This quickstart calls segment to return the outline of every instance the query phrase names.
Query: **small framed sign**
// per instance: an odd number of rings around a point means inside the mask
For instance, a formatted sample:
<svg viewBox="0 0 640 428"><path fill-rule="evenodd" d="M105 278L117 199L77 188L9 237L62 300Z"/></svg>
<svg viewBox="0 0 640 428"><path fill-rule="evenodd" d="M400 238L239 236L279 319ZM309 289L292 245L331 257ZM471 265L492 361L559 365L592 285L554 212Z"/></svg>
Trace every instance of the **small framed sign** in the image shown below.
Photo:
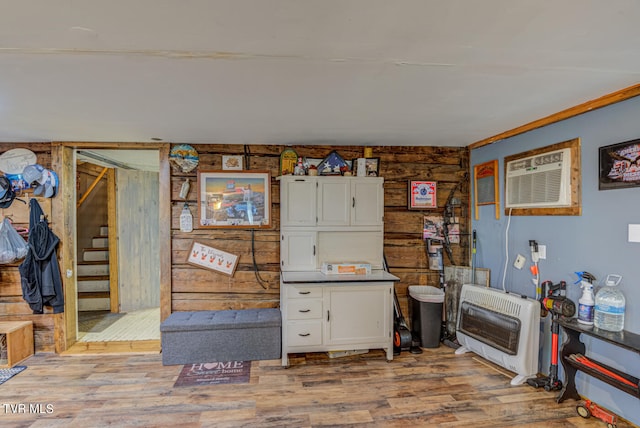
<svg viewBox="0 0 640 428"><path fill-rule="evenodd" d="M243 170L243 156L239 155L222 155L222 164L223 170Z"/></svg>
<svg viewBox="0 0 640 428"><path fill-rule="evenodd" d="M408 209L415 210L437 208L437 191L436 193L437 183L434 181L416 181L410 180L408 184Z"/></svg>
<svg viewBox="0 0 640 428"><path fill-rule="evenodd" d="M640 139L637 139L611 145L604 146L599 148L599 190L605 190L634 187L640 186Z"/></svg>
<svg viewBox="0 0 640 428"><path fill-rule="evenodd" d="M226 275L233 276L238 262L238 256L194 241L191 247L187 261L187 263L222 273Z"/></svg>

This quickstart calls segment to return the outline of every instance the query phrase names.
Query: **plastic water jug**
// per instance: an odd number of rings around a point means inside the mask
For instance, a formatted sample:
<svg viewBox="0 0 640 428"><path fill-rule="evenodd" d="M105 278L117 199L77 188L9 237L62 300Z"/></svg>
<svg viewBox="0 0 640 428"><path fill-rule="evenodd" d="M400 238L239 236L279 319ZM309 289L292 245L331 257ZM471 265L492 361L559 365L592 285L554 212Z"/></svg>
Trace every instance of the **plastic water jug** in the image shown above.
<svg viewBox="0 0 640 428"><path fill-rule="evenodd" d="M622 331L624 327L625 299L624 295L617 287L622 280L622 276L614 274L609 274L606 279L605 284L596 294L595 301L595 307L594 324L597 328L609 331L616 332Z"/></svg>

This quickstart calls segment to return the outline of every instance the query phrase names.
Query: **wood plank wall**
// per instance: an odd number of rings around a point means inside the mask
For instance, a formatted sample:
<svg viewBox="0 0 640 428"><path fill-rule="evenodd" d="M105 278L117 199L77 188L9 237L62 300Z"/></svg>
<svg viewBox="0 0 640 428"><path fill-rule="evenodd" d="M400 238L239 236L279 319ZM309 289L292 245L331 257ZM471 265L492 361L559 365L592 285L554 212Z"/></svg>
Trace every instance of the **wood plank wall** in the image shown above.
<svg viewBox="0 0 640 428"><path fill-rule="evenodd" d="M286 146L266 145L194 145L200 156L199 168L187 174L172 170L172 311L235 309L279 306L279 183L276 179L279 168L279 155ZM455 212L460 218L462 239L460 245L452 245L456 265L469 266L469 234L470 220L469 197L469 150L465 147L405 147L375 146L372 157L380 158L380 174L385 180L385 228L384 249L390 271L401 279L396 288L405 316L407 308L407 286L412 285L439 285L439 271L430 270L422 236L423 215L442 215L444 205L451 190L462 181L456 196L462 201L462 207ZM245 155L245 168L257 170L267 170L271 172L272 228L252 231L240 229L196 229L199 222L197 206L197 170L222 170L222 155ZM232 277L187 264L187 253L194 241L228 252L239 255L238 267ZM421 211L407 210L408 183L410 179L437 181L438 209ZM334 149L346 160L363 156L363 146L291 146L300 156L322 159ZM178 196L182 184L187 177L192 185L187 199L194 219L194 232L182 233L179 229L179 218L184 203ZM445 265L450 265L449 260L444 255Z"/></svg>
<svg viewBox="0 0 640 428"><path fill-rule="evenodd" d="M222 170L222 155L246 155L250 169L271 171L272 228L252 231L240 229L196 229L190 233L182 233L179 229L179 219L183 204L178 195L185 177L191 178L192 186L188 199L196 226L199 221L197 214L197 170L187 174L172 171L171 182L172 215L171 236L172 258L171 268L172 284L171 301L172 311L240 308L277 307L279 303L279 183L276 179L279 167L279 155L286 146L272 145L194 145L200 156L199 170ZM458 212L463 236L461 245L453 245L454 257L457 265L469 265L468 235L470 224L469 195L469 150L464 147L407 147L378 146L373 148L373 157L380 158L380 175L385 178L385 253L391 272L401 278L396 287L403 312L407 314L407 286L412 285L438 285L440 272L428 269L428 262L422 236L423 218L425 214L442 215L445 202L450 191L462 180L461 193L455 194L463 201L462 209ZM30 320L34 322L35 344L37 352L54 352L54 325L63 314L34 315L22 298L18 265L0 265L0 320ZM194 240L240 256L237 270L232 277L186 264L187 252ZM438 181L438 209L424 211L411 211L407 209L407 183L409 179ZM300 156L322 159L334 149L346 160L363 156L363 146L327 146L292 146ZM38 154L38 162L48 168L51 163L51 143L17 143L1 145L2 152L17 147L28 148ZM15 224L27 226L28 216L24 222ZM451 264L445 256L445 265ZM254 269L254 253L257 273Z"/></svg>
<svg viewBox="0 0 640 428"><path fill-rule="evenodd" d="M54 326L56 319L62 317L62 314L53 314L50 308L44 308L45 314L34 315L32 311L22 297L21 281L18 268L22 260L16 263L0 265L0 321L32 321L34 325L34 344L37 351L51 352L55 351L54 336ZM23 143L9 144L0 144L0 152L15 148L27 148L37 154L37 162L47 168L51 167L51 143ZM0 209L0 220L9 215L15 227L29 227L29 206L18 201L14 201L8 209ZM52 220L51 211L51 199L36 197L50 221ZM30 189L18 197L26 202L29 198L33 198L33 190Z"/></svg>

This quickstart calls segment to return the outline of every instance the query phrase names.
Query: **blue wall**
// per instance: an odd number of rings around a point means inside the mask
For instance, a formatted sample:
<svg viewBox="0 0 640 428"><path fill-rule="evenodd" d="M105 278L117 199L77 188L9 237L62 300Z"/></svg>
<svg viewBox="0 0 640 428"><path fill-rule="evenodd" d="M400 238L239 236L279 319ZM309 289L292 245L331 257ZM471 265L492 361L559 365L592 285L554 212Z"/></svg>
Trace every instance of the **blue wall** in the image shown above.
<svg viewBox="0 0 640 428"><path fill-rule="evenodd" d="M500 200L504 201L503 161L506 156L576 138L581 139L582 175L582 216L511 216L508 232L508 263L505 271L505 235L508 219L501 201L501 219L495 220L494 205L479 207L480 220L471 222L477 233L476 266L491 269L491 287L503 289L503 274L506 274L505 289L535 297L535 290L529 268L532 264L528 241L532 239L547 247L547 259L539 261L540 281L550 280L554 283L564 280L568 285L568 296L577 304L581 294L580 285L573 285L577 278L574 272L586 270L596 276L598 287L609 272L624 276L620 287L626 298L625 330L640 334L640 243L628 243L628 223L640 224L640 187L602 191L598 190L598 147L640 138L640 96L632 99L477 149L471 152L471 166L495 159L499 159ZM639 399L579 372L575 379L579 393L635 424L640 425ZM636 377L640 377L640 355L605 344L598 340L583 337L589 355L604 363L620 369ZM541 354L541 372L549 373L550 338L546 337L541 340L545 344ZM512 266L518 252L527 257L525 269L518 270ZM550 335L545 327L545 336Z"/></svg>

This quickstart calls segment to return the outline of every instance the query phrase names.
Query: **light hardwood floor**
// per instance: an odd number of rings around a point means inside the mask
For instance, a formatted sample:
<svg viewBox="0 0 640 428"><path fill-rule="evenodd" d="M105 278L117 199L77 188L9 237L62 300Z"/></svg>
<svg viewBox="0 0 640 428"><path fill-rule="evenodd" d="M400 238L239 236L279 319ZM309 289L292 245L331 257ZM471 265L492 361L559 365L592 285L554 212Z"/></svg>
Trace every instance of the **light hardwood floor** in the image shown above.
<svg viewBox="0 0 640 428"><path fill-rule="evenodd" d="M84 355L36 354L23 362L27 369L0 386L0 427L99 427L106 426L175 427L310 427L333 426L397 427L605 427L604 423L594 418L584 419L576 414L574 401L555 403L556 392L547 392L527 386L511 386L505 372L472 354L455 355L452 349L443 346L415 355L405 352L388 363L381 351L373 350L369 354L330 359L324 353L291 355L291 368L282 368L279 360L253 361L249 383L190 387L173 387L182 366L162 366L160 354ZM26 412L13 413L7 404L24 404ZM620 420L618 427L634 426ZM41 413L28 412L41 406Z"/></svg>

